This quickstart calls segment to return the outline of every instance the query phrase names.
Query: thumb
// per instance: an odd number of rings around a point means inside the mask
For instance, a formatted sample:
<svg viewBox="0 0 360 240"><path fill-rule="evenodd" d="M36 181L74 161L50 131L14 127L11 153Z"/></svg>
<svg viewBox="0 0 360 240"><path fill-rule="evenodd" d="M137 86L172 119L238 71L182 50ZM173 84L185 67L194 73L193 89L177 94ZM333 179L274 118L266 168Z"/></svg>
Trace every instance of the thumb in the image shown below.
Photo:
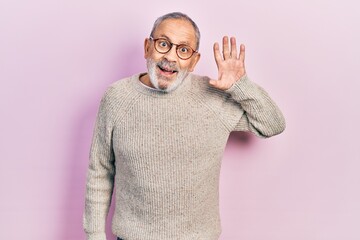
<svg viewBox="0 0 360 240"><path fill-rule="evenodd" d="M217 80L210 79L209 82L209 84L215 87L217 87L219 83L219 81Z"/></svg>
<svg viewBox="0 0 360 240"><path fill-rule="evenodd" d="M219 80L210 79L209 82L209 84L215 87L219 87L219 81L220 83L219 79L220 80L222 76L222 74L220 71L218 74L218 78Z"/></svg>

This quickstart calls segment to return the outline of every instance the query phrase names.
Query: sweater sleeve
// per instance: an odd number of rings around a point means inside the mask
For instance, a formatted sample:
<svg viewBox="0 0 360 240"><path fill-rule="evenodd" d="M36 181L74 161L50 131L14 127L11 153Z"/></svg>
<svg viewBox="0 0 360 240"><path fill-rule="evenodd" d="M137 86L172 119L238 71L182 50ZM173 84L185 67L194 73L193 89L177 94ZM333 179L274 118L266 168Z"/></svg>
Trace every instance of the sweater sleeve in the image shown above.
<svg viewBox="0 0 360 240"><path fill-rule="evenodd" d="M253 82L249 80L248 76L244 75L241 79L236 82L228 89L224 91L229 93L234 101L239 104L243 110L243 114L231 131L250 131L260 137L270 137L279 134L285 130L285 120L280 110L269 96L265 90Z"/></svg>
<svg viewBox="0 0 360 240"><path fill-rule="evenodd" d="M111 111L111 102L108 94L105 93L101 101L96 120L89 157L89 165L87 175L85 205L85 210L83 216L83 226L88 240L106 240L105 227L106 220L111 202L112 195L113 191L115 171L114 159L115 159L112 147L112 133L113 123Z"/></svg>

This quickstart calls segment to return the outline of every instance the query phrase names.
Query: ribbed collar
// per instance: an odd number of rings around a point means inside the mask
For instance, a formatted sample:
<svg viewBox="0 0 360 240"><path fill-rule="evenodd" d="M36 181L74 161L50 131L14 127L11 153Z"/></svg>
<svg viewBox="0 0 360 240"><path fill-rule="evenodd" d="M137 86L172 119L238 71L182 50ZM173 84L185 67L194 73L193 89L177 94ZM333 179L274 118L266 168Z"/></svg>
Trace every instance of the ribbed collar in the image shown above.
<svg viewBox="0 0 360 240"><path fill-rule="evenodd" d="M191 86L191 74L189 74L179 86L174 90L170 92L166 92L156 89L145 86L140 80L140 76L144 75L146 73L139 73L134 75L133 75L130 80L131 85L139 92L155 97L163 97L161 98L173 97L178 96L183 94L189 90Z"/></svg>

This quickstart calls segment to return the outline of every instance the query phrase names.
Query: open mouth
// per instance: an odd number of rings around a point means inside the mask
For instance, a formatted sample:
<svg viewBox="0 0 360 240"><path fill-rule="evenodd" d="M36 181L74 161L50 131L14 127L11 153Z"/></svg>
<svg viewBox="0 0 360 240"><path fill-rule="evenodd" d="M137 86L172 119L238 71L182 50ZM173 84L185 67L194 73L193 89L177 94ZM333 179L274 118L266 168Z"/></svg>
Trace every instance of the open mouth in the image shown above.
<svg viewBox="0 0 360 240"><path fill-rule="evenodd" d="M159 65L156 66L162 71L162 72L166 74L171 74L179 72L177 70L173 70L168 68L162 67Z"/></svg>

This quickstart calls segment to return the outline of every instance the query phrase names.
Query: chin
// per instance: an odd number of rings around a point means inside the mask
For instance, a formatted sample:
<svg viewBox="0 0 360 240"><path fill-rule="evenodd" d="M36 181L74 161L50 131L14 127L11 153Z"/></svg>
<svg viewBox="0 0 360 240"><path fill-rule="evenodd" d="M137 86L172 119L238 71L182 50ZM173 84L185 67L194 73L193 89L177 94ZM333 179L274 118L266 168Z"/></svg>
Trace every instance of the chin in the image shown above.
<svg viewBox="0 0 360 240"><path fill-rule="evenodd" d="M188 74L188 70L183 70L177 71L177 72L170 75L171 74L164 74L157 66L155 62L150 59L147 59L148 74L149 74L150 81L155 88L162 91L166 92L170 92L176 90L182 83ZM170 76L165 76L168 75Z"/></svg>
<svg viewBox="0 0 360 240"><path fill-rule="evenodd" d="M177 79L174 80L170 82L165 80L160 80L160 82L158 82L157 86L158 86L157 88L162 91L166 92L170 92L174 90L180 85L181 85L182 81L180 82L181 81L176 81Z"/></svg>

